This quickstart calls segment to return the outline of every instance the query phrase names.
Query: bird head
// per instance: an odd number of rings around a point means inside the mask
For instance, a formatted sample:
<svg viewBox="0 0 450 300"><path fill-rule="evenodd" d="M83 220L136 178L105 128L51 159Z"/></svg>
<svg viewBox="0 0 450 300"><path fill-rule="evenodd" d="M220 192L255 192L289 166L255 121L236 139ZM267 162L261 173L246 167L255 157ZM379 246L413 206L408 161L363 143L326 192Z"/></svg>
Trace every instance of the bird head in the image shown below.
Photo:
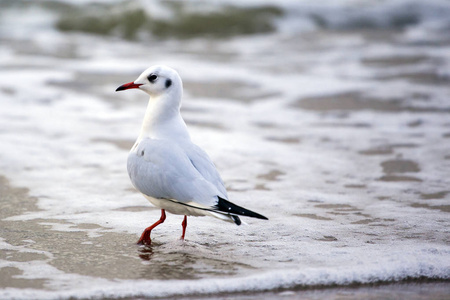
<svg viewBox="0 0 450 300"><path fill-rule="evenodd" d="M158 97L165 94L177 92L182 91L182 82L180 77L176 71L169 67L162 65L158 65L149 68L142 73L135 81L123 84L116 89L116 91L119 91L136 88L142 90L148 94L153 97Z"/></svg>

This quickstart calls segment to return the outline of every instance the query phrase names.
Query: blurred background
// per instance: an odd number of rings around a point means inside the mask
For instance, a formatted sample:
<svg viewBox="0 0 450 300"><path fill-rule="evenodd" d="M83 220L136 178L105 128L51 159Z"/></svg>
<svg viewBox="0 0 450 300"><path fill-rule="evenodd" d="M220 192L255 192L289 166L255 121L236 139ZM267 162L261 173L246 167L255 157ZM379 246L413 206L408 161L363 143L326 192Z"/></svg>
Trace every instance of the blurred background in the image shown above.
<svg viewBox="0 0 450 300"><path fill-rule="evenodd" d="M450 2L446 0L386 0L274 1L266 0L180 1L0 0L0 249L0 298L111 297L192 295L239 292L272 291L275 298L280 288L300 292L303 288L345 286L351 283L391 283L409 279L414 282L389 288L401 296L411 291L437 298L449 296L450 260L449 236L450 164ZM182 112L194 141L209 153L223 177L230 194L230 200L269 217L269 222L247 220L250 226L237 226L206 218L190 218L186 243L178 243L182 217L169 215L166 223L153 233L154 245L150 250L133 245L144 228L159 218L159 212L133 189L126 173L126 157L138 133L148 97L137 91L114 93L118 85L135 80L148 66L162 63L179 71L185 85ZM319 299L336 291L324 289ZM363 293L380 293L376 288ZM166 284L157 280L174 280Z"/></svg>

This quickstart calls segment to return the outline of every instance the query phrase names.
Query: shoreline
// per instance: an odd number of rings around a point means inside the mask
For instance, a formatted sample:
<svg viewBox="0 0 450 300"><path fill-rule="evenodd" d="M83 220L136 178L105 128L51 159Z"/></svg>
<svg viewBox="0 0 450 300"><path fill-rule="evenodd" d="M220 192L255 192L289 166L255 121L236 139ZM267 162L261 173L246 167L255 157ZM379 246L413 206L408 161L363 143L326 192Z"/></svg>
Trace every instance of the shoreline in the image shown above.
<svg viewBox="0 0 450 300"><path fill-rule="evenodd" d="M285 288L277 288L261 292L257 291L232 292L205 294L183 294L166 297L129 296L121 294L116 297L110 295L105 297L99 296L103 299L176 299L182 297L186 299L215 299L222 300L231 298L240 300L251 299L295 299L299 298L306 299L385 299L388 292L390 297L394 296L400 299L406 297L410 299L445 299L450 293L450 280L421 277L395 281L380 281L366 284L352 283L345 285L301 285ZM38 210L36 203L37 199L28 195L28 188L10 186L8 179L4 176L0 176L0 201L5 204L7 199L9 204L21 203L18 209L10 210L4 209L1 220L3 231L19 231L20 235L15 238L11 235L3 234L4 241L17 247L21 247L26 251L13 254L12 250L4 250L10 257L19 262L47 260L45 253L38 253L43 247L23 245L23 238L33 236L34 242L40 243L53 233L58 234L52 230L47 233L40 227L39 223L46 220L26 221L4 221L5 217L13 215L24 209L28 211ZM27 279L21 279L21 270L12 265L0 268L0 276L2 280L0 287L0 292L12 289L34 289L36 293L43 292L46 296L54 294L57 298L61 291L49 289L43 278ZM136 248L127 243L119 249L111 249L119 259L116 263L130 264L129 260L121 260L120 255L127 256L140 253L142 261L148 259L154 254L150 249L149 256L144 258L146 252L142 250L136 252ZM100 256L94 253L89 254L94 257L91 266L92 271L84 274L104 280L124 280L114 276L110 278L94 267ZM73 269L80 260L66 261L68 269L61 269L62 265L57 263L57 259L50 264L67 273L72 267L72 273L81 275L79 268ZM102 247L99 253L108 257L114 254ZM81 243L82 233L70 236ZM220 280L221 276L225 281L230 275L223 274L214 278ZM63 246L60 250L52 249L56 254L66 250ZM118 239L128 234L116 234L116 244ZM175 279L181 282L190 279L187 277ZM172 277L165 280L160 278L161 282L175 280ZM162 272L171 266L167 266L160 270ZM84 264L81 268L90 270ZM145 279L150 283L153 279ZM57 247L57 243L50 246ZM77 247L72 250L77 252ZM109 238L113 236L106 234ZM104 244L106 240L102 238Z"/></svg>

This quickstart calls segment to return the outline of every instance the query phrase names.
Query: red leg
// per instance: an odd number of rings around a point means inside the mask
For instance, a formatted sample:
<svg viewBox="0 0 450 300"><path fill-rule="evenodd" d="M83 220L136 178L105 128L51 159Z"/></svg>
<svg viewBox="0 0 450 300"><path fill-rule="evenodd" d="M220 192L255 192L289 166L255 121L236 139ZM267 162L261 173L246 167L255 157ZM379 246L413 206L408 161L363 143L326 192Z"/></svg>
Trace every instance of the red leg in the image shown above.
<svg viewBox="0 0 450 300"><path fill-rule="evenodd" d="M151 245L151 241L150 234L152 229L153 229L160 224L164 222L166 218L165 211L163 208L161 211L161 216L159 220L149 227L146 228L142 234L137 244Z"/></svg>
<svg viewBox="0 0 450 300"><path fill-rule="evenodd" d="M184 240L185 236L186 229L187 225L187 217L185 214L182 224L183 229L181 239Z"/></svg>

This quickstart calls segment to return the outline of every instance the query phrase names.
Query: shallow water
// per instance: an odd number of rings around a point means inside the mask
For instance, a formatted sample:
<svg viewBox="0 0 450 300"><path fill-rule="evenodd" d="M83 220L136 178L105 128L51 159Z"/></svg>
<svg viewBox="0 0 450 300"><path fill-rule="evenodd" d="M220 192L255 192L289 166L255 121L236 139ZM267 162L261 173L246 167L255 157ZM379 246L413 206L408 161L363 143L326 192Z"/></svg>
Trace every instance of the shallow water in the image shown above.
<svg viewBox="0 0 450 300"><path fill-rule="evenodd" d="M450 294L446 281L450 278L449 215L450 180L450 87L450 36L435 21L400 27L348 28L332 18L327 21L337 27L285 31L285 23L294 21L289 13L278 23L279 31L249 35L239 34L226 38L158 39L146 36L128 42L119 35L92 35L82 32L60 32L48 20L58 20L58 12L37 6L23 11L34 18L19 18L13 30L7 30L18 8L8 6L0 19L0 171L0 279L0 298L174 297L265 292L267 297L331 297L337 293L330 287L412 280L442 280L446 283L431 284L435 299ZM148 248L135 245L141 231L159 218L159 211L132 189L126 171L126 156L137 135L146 105L146 95L138 92L114 93L116 86L133 80L148 66L163 62L177 69L184 80L185 94L182 111L194 141L208 152L223 176L232 201L269 217L269 221L246 219L248 226L237 226L209 218L189 218L186 240L180 242L182 216L169 215L165 223L152 232L153 246ZM390 289L400 295L412 287L401 284ZM325 17L339 5L315 9ZM343 290L344 298L354 291L364 298L365 289ZM438 4L445 8L444 2L431 1L428 11ZM372 289L373 296L383 298L383 291ZM308 294L302 290L325 286ZM393 1L399 5L408 1Z"/></svg>

